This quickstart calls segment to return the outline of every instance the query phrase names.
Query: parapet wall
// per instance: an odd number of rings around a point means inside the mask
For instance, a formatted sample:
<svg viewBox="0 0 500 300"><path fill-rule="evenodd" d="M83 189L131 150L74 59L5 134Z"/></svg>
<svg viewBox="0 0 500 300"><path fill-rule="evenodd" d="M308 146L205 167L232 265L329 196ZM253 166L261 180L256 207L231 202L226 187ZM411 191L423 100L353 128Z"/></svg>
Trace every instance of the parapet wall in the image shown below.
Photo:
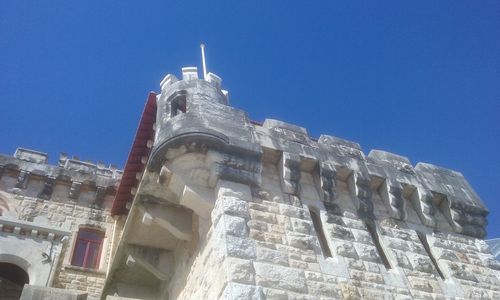
<svg viewBox="0 0 500 300"><path fill-rule="evenodd" d="M64 153L59 157L58 165L49 165L47 154L27 149L18 148L13 156L0 155L0 178L3 177L2 190L15 194L36 197L42 199L55 201L68 199L75 202L86 202L80 204L100 208L106 196L114 196L121 177L121 170L111 166L107 167L102 163L93 163L80 160L75 157L69 158Z"/></svg>

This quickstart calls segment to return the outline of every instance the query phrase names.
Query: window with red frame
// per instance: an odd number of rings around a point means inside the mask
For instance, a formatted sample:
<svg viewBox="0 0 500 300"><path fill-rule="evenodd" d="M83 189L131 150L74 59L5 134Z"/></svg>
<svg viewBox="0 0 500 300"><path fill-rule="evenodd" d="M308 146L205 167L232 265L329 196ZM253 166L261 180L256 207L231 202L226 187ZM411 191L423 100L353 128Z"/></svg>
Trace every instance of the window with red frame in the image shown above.
<svg viewBox="0 0 500 300"><path fill-rule="evenodd" d="M76 241L71 263L72 265L92 269L98 269L101 253L104 236L104 232L96 230L85 228L81 228L78 233L77 239Z"/></svg>

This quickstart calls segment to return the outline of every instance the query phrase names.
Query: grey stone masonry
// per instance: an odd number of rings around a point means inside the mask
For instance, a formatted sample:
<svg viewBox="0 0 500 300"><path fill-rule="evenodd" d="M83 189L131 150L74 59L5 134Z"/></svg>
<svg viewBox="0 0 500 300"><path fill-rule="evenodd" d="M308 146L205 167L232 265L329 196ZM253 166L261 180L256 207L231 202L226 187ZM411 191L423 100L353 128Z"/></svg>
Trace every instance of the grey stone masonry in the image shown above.
<svg viewBox="0 0 500 300"><path fill-rule="evenodd" d="M135 191L118 249L107 277L103 295L144 299L454 299L500 299L500 266L483 241L488 211L478 196L459 172L420 162L415 167L406 157L375 149L366 156L358 143L327 135L312 139L305 128L275 120L266 120L261 124L251 122L246 113L228 105L227 92L221 89L221 79L214 74L199 80L196 68L183 68L182 80L169 73L161 83L161 93L157 95L157 107L151 151Z"/></svg>

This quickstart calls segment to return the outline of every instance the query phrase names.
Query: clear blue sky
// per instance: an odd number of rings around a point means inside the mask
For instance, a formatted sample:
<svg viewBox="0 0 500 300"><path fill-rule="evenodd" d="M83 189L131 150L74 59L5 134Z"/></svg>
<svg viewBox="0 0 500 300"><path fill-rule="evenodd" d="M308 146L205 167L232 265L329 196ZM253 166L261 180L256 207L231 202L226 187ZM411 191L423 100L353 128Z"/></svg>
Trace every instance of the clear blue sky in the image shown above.
<svg viewBox="0 0 500 300"><path fill-rule="evenodd" d="M500 237L500 1L362 1L199 1L7 1L0 2L0 99L1 103L0 152L11 154L18 145L48 152L54 162L62 151L91 160L103 160L123 167L148 91L159 91L159 82L167 72L179 74L182 66L200 65L199 42L206 42L209 69L222 77L224 87L229 90L232 105L247 111L252 119L276 118L308 128L311 135L330 134L359 142L367 154L372 148L386 150L406 156L415 164L420 161L433 163L462 172L490 209L489 237Z"/></svg>

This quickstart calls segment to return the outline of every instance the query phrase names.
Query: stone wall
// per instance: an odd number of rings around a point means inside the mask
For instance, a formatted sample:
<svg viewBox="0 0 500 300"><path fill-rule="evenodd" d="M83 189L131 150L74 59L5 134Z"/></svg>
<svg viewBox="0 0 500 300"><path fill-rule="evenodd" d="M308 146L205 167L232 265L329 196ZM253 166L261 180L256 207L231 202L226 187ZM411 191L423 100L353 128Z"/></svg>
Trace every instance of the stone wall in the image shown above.
<svg viewBox="0 0 500 300"><path fill-rule="evenodd" d="M430 232L426 233L436 267L417 234L415 223L394 222L389 218L382 218L376 222L383 250L388 258L390 266L385 266L364 223L356 215L349 194L340 181L337 192L347 199L344 206L340 211L331 212L319 201L304 199L303 203L290 203L290 196L282 193L276 189L279 184L275 166L266 166L263 180L267 187L255 192L253 197L246 197L250 188L237 184L231 184L230 197L219 197L212 214L213 227L208 238L215 246L208 243L204 250L206 254L197 257L197 262L191 266L188 282L180 296L171 299L223 299L447 299L495 299L500 297L500 265L495 261L482 240L449 233ZM318 208L332 257L326 257L322 252L308 207ZM386 211L385 207L379 206L377 210ZM227 193L227 189L218 194Z"/></svg>

